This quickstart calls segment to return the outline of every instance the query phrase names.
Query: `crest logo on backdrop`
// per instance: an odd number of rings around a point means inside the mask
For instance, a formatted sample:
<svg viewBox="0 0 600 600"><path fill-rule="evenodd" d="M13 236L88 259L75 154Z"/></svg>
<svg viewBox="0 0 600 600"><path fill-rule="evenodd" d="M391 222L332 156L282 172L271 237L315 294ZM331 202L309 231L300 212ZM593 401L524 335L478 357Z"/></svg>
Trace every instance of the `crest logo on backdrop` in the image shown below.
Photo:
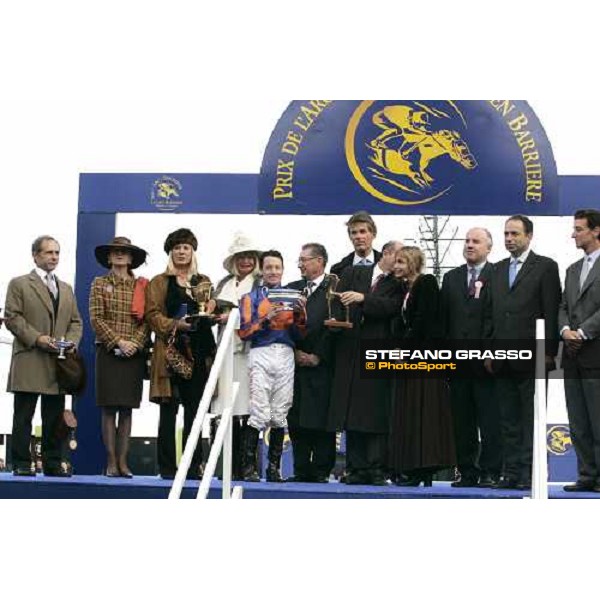
<svg viewBox="0 0 600 600"><path fill-rule="evenodd" d="M151 192L151 204L155 206L159 211L168 212L174 211L181 207L184 201L181 198L182 184L176 179L169 176L163 176L153 182Z"/></svg>
<svg viewBox="0 0 600 600"><path fill-rule="evenodd" d="M572 447L572 440L569 427L565 425L557 425L550 428L547 433L547 448L549 452L555 455L565 455Z"/></svg>
<svg viewBox="0 0 600 600"><path fill-rule="evenodd" d="M480 101L428 101L424 100L346 101L313 100L292 102L276 126L265 153L259 181L259 212L275 213L348 214L362 208L376 214L510 214L520 212L531 214L552 214L558 208L558 178L550 144L535 114L526 102L506 100Z"/></svg>

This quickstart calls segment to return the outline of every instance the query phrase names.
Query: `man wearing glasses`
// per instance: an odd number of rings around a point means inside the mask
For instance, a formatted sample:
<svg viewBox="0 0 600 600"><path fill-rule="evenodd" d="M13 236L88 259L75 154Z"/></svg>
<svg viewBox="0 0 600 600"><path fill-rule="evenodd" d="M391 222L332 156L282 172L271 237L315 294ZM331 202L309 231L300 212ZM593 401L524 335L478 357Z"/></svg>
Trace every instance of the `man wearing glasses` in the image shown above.
<svg viewBox="0 0 600 600"><path fill-rule="evenodd" d="M307 336L297 343L295 353L295 370L294 401L288 417L288 427L293 446L294 462L294 481L303 481L325 483L329 482L329 476L335 465L336 453L335 431L327 431L327 424L332 374L332 357L330 335L323 322L328 318L328 306L326 297L328 277L325 273L328 257L325 247L316 243L309 243L302 247L298 260L298 267L303 279L287 284L289 288L304 290L307 297L306 307L307 317Z"/></svg>

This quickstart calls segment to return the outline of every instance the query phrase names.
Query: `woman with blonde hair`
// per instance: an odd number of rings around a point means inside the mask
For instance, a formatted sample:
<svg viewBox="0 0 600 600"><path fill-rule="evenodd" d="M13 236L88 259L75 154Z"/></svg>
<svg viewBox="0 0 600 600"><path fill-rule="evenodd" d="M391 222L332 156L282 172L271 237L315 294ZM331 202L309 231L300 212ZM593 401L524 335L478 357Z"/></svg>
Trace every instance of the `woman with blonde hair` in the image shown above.
<svg viewBox="0 0 600 600"><path fill-rule="evenodd" d="M234 239L228 250L228 254L223 263L223 267L229 273L217 285L215 291L216 309L219 326L219 335L221 335L232 308L239 307L239 302L242 296L256 289L260 285L259 252L256 244L243 232L239 231L234 234ZM232 432L233 442L233 466L232 473L234 479L242 479L242 461L241 440L249 415L249 397L248 350L244 342L235 335L234 340L234 380L240 383L235 407ZM211 410L213 414L220 415L224 407L222 398L218 397L212 403Z"/></svg>
<svg viewBox="0 0 600 600"><path fill-rule="evenodd" d="M155 334L155 341L151 364L150 385L150 400L160 406L159 428L157 443L158 465L162 479L172 479L177 471L175 433L176 421L179 405L183 405L184 415L183 443L185 447L202 396L216 348L209 319L200 319L195 327L183 317L197 311L197 304L192 292L201 283L211 284L209 278L198 273L196 253L198 243L194 234L188 229L179 229L169 234L163 247L169 258L166 271L153 278L147 287L146 300L146 319ZM167 342L174 333L175 346L180 353L193 359L193 370L188 380L170 369L166 359ZM202 440L198 440L188 475L190 479L200 478L203 473Z"/></svg>
<svg viewBox="0 0 600 600"><path fill-rule="evenodd" d="M149 329L143 318L143 312L136 314L135 302L136 288L141 286L141 299L147 280L134 277L133 270L146 261L146 251L133 245L127 237L116 237L109 243L95 248L95 255L99 263L110 270L108 274L93 279L89 300L90 322L96 334L96 403L101 409L101 419L102 435L107 454L106 477L133 477L126 462L132 423L132 409L140 407L145 369L145 355L143 351L149 338Z"/></svg>
<svg viewBox="0 0 600 600"><path fill-rule="evenodd" d="M390 459L392 471L398 476L396 483L402 486L431 486L433 476L437 471L454 465L456 461L448 385L445 379L435 378L421 375L414 378L398 378L394 398ZM441 339L440 290L435 276L422 273L425 267L425 256L419 248L406 245L397 252L393 273L396 278L405 282L407 290L403 303L401 316L395 321L395 335L402 340L424 342Z"/></svg>

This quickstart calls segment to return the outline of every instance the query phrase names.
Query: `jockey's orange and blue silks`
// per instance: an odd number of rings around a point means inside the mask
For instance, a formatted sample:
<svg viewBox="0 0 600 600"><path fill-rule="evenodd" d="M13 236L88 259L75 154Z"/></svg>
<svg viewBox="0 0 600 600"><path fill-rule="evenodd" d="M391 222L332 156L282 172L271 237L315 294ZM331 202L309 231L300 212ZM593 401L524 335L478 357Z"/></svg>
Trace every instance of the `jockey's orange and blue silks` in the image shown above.
<svg viewBox="0 0 600 600"><path fill-rule="evenodd" d="M266 288L258 288L242 297L240 303L240 328L238 333L241 339L251 342L251 348L263 347L275 343L284 344L294 348L297 341L304 337L306 330L306 314L304 309L293 311L282 311L278 313L271 319L265 318L276 306L268 299Z"/></svg>

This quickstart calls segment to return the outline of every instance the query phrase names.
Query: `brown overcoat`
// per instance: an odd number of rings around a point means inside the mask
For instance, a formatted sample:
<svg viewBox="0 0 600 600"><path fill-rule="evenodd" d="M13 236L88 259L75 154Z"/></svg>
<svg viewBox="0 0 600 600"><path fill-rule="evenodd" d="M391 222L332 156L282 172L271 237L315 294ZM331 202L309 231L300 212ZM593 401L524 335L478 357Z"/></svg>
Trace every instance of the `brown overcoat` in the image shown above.
<svg viewBox="0 0 600 600"><path fill-rule="evenodd" d="M71 286L57 279L59 294L59 302L56 318L48 290L34 269L28 274L12 279L8 287L6 301L6 326L15 336L12 349L12 356L7 388L7 392L32 392L48 395L56 395L60 392L56 379L56 355L37 348L36 341L43 334L58 339L64 338L78 345L82 334L82 323Z"/></svg>
<svg viewBox="0 0 600 600"><path fill-rule="evenodd" d="M172 393L170 377L171 375L167 367L166 356L166 347L167 341L176 323L176 319L171 318L166 315L166 302L169 277L168 273L161 273L153 278L146 287L145 310L145 318L155 336L150 372L150 400L154 402L163 402L172 397ZM200 274L200 281L209 281L208 277Z"/></svg>

